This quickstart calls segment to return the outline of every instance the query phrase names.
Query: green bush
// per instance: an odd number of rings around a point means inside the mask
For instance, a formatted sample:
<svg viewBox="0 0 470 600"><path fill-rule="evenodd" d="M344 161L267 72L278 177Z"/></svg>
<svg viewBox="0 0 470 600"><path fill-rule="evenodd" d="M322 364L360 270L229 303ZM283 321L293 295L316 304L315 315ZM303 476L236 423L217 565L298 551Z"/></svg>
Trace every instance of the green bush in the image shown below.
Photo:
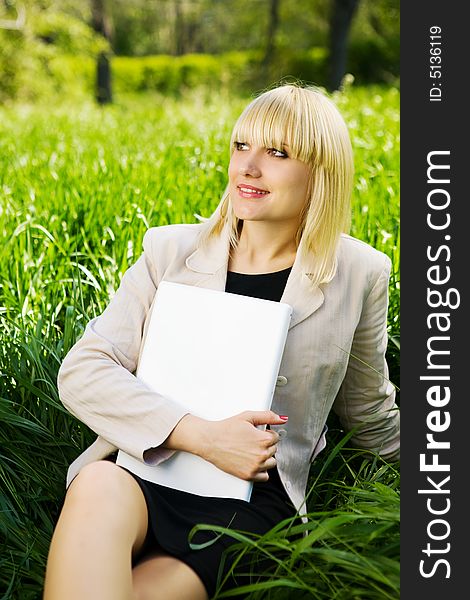
<svg viewBox="0 0 470 600"><path fill-rule="evenodd" d="M58 92L63 92L74 95L87 92L87 77L81 77L82 63L92 64L92 59L100 52L108 49L108 42L78 18L58 12L46 11L32 5L28 10L28 17L23 28L19 30L0 30L0 104L12 100L29 101L46 100ZM73 56L73 69L69 69L66 56Z"/></svg>
<svg viewBox="0 0 470 600"><path fill-rule="evenodd" d="M11 99L18 99L22 101L28 101L43 97L47 94L50 81L50 75L47 69L48 62L53 52L52 48L43 44L27 32L11 30L0 30L0 102L3 103Z"/></svg>
<svg viewBox="0 0 470 600"><path fill-rule="evenodd" d="M294 79L326 87L328 52L324 47L316 47L306 51L279 50L273 53L269 64L264 64L262 52L258 51L232 52L218 55L190 54L180 56L162 55L139 57L111 57L113 91L117 94L151 91L167 95L178 96L186 91L198 88L213 91L244 93L261 90L281 80ZM10 43L5 45L0 56L0 99L17 98L24 100L47 99L50 95L59 94L69 97L93 95L95 74L95 54L90 49L97 47L91 37L85 46L90 50L86 52L78 45L73 43L65 33L56 33L57 39L62 39L63 47L71 50L76 46L81 52L64 54L58 51L56 46L43 44L36 39L27 39L17 33L15 43L10 42L15 37L9 34ZM379 40L366 40L352 45L348 67L358 83L382 80L394 83L397 77L396 50L385 45ZM370 62L370 56L379 56L380 60ZM6 35L0 31L0 42ZM44 25L41 30L47 38L46 30Z"/></svg>
<svg viewBox="0 0 470 600"><path fill-rule="evenodd" d="M326 60L327 54L324 48L314 48L308 51L274 53L269 65L263 65L262 53L257 51L233 52L219 55L191 54L179 56L161 55L141 57L111 57L113 91L118 94L151 91L176 96L188 90L199 88L212 92L221 90L237 93L263 89L282 78L294 78L325 86ZM26 100L47 99L50 95L59 94L69 97L86 96L93 94L95 73L95 59L92 53L63 54L56 51L55 47L36 42L36 51L27 53L15 51L13 45L10 53L4 54L4 74L0 76L0 97Z"/></svg>
<svg viewBox="0 0 470 600"><path fill-rule="evenodd" d="M186 90L201 88L212 90L231 88L234 84L238 92L247 82L247 74L253 70L253 59L251 53L231 53L227 55L190 54L181 56L162 55L143 57L114 57L112 61L112 71L114 79L114 86L117 93L121 92L128 93L146 91L154 91L164 94L178 95Z"/></svg>
<svg viewBox="0 0 470 600"><path fill-rule="evenodd" d="M60 55L49 60L48 67L50 78L49 93L52 91L63 96L67 96L68 99L92 96L94 92L96 65L96 61L90 57L76 57Z"/></svg>
<svg viewBox="0 0 470 600"><path fill-rule="evenodd" d="M284 50L275 52L270 62L267 75L269 80L268 85L273 81L276 82L282 79L298 79L307 83L325 87L327 82L326 78L327 74L327 61L328 53L326 48L320 47L314 47L309 50L303 51L292 51Z"/></svg>

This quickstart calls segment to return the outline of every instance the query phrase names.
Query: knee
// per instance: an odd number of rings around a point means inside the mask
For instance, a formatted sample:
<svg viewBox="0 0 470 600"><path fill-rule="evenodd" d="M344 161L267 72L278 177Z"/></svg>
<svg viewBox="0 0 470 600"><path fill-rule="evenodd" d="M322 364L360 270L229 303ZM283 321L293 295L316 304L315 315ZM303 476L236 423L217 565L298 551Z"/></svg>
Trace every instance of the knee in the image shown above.
<svg viewBox="0 0 470 600"><path fill-rule="evenodd" d="M118 466L109 461L104 460L100 460L88 464L82 468L71 484L67 492L66 499L77 499L81 498L92 499L96 501L102 498L107 500L122 491L123 480L126 476L125 472Z"/></svg>
<svg viewBox="0 0 470 600"><path fill-rule="evenodd" d="M128 472L111 462L102 460L91 463L82 468L69 487L61 513L61 518L64 522L78 524L86 528L87 534L92 531L101 535L105 534L111 539L126 539L137 553L143 543L147 530L147 508L144 496L139 486Z"/></svg>

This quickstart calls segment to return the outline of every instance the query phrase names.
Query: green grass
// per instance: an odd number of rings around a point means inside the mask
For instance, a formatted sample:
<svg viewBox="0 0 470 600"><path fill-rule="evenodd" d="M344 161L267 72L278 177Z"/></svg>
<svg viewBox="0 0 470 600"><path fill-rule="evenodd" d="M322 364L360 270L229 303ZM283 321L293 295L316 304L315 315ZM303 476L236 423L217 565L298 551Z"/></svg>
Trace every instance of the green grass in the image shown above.
<svg viewBox="0 0 470 600"><path fill-rule="evenodd" d="M315 465L309 482L310 494L308 522L300 524L294 519L284 521L262 537L215 527L198 526L193 530L206 529L230 535L235 542L229 553L235 558L234 564L225 576L220 578L220 586L236 571L236 575L247 573L250 579L233 589L224 592L221 587L214 598L250 595L254 599L270 598L279 600L305 598L320 600L339 599L346 600L399 599L399 519L400 515L399 474L395 465L344 447L344 437L335 445L329 444L325 456ZM237 567L237 561L243 561L243 568Z"/></svg>
<svg viewBox="0 0 470 600"><path fill-rule="evenodd" d="M196 222L196 215L208 216L217 204L226 182L229 134L247 98L217 97L196 93L178 101L160 96L127 97L104 109L91 105L14 106L0 109L0 371L0 536L2 547L0 562L0 598L26 600L40 598L48 546L64 493L65 467L95 436L64 410L57 397L56 373L62 359L89 319L103 310L126 268L140 255L143 234L148 227L178 222ZM235 540L255 556L268 552L275 557L270 582L259 581L250 593L253 598L312 598L365 599L398 598L398 515L399 477L395 465L364 460L364 455L337 445L343 433L333 424L329 448L312 468L308 543L291 541L285 534L289 525L259 540ZM356 159L352 233L390 255L394 270L390 286L389 357L391 380L398 385L399 351L399 94L392 88L352 88L334 96L350 127Z"/></svg>

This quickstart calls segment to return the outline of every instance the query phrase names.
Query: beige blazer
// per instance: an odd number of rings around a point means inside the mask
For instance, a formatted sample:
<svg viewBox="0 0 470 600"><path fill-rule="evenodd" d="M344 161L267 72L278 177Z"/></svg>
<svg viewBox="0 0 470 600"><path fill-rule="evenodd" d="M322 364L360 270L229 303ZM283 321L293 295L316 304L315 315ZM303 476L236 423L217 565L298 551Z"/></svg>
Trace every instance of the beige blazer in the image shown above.
<svg viewBox="0 0 470 600"><path fill-rule="evenodd" d="M399 413L396 406L394 387L389 381L386 361L388 290L390 260L386 255L347 235L341 235L336 274L330 283L312 288L308 275L302 274L298 254L289 277L281 300L293 306L293 313L272 406L273 410L289 417L286 434L280 442L276 456L281 479L293 503L301 513L305 512L304 498L311 461L325 445L323 431L330 409L334 408L346 430L359 427L351 442L359 447L371 449L388 458L397 458L399 450ZM201 224L180 224L149 229L145 234L142 255L124 275L120 287L103 313L88 324L83 335L63 360L58 377L60 399L69 411L98 434L98 439L69 466L66 486L86 463L106 457L119 448L148 464L157 464L171 455L172 451L159 447L187 411L181 406L150 390L134 376L146 324L158 284L163 280L221 290L225 288L229 247L227 231L200 250L196 248Z"/></svg>

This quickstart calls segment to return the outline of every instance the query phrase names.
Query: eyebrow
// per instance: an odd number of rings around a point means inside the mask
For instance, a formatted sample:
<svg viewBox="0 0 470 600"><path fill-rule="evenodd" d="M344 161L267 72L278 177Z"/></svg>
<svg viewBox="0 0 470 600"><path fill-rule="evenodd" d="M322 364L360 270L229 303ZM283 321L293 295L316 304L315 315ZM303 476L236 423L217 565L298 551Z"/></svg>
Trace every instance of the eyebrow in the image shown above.
<svg viewBox="0 0 470 600"><path fill-rule="evenodd" d="M243 143L247 143L249 144L253 142L251 142L246 140L244 141L238 138L236 138L233 143L236 144ZM290 151L290 145L283 142L281 145L281 147L285 149Z"/></svg>

